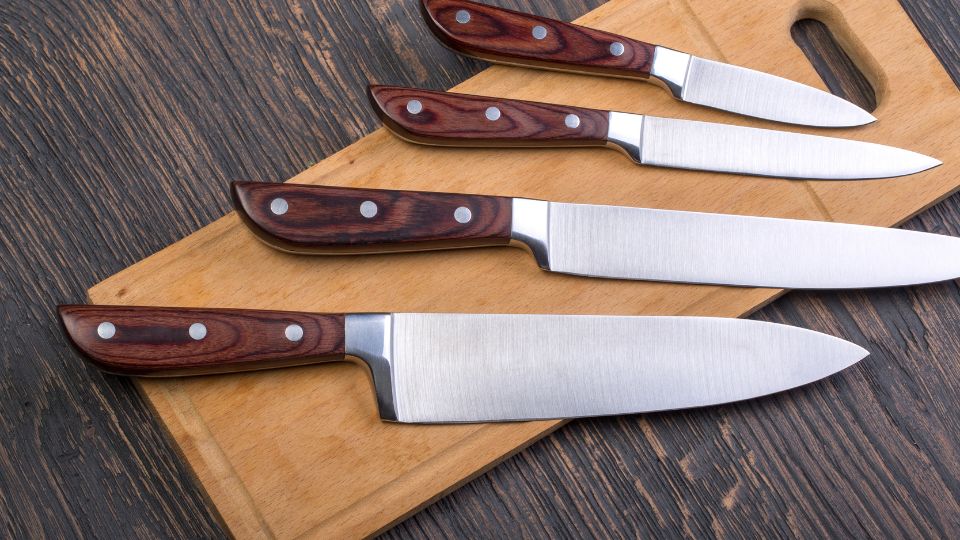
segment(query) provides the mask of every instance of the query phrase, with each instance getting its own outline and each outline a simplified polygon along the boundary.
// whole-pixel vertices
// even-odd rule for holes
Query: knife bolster
[[[233,184],[233,196],[236,208],[242,219],[261,240],[274,248],[293,253],[318,254],[366,254],[508,245],[511,238],[511,198],[504,197],[445,193],[349,188],[288,184],[237,182]]]
[[[642,143],[644,116],[634,114],[618,112],[610,112],[608,118],[609,128],[606,140],[608,146],[625,154],[637,164],[642,164]]]
[[[512,205],[511,244],[525,249],[532,254],[540,268],[549,270],[549,201],[518,198],[513,198]]]
[[[344,316],[276,311],[84,305],[65,305],[58,308],[60,317],[72,344],[102,370],[121,375],[154,376],[198,375],[256,370],[339,360],[344,359]]]
[[[656,45],[653,58],[650,81],[666,89],[677,99],[682,99],[684,87],[689,70],[692,55]]]

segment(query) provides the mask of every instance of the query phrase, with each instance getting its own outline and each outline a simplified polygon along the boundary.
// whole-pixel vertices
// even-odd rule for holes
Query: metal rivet
[[[538,40],[541,40],[545,38],[547,34],[547,29],[542,26],[538,25],[533,28],[532,33],[533,37]]]
[[[289,324],[285,329],[284,333],[286,338],[290,341],[297,342],[301,340],[304,334],[303,328],[297,324]]]
[[[580,123],[579,117],[575,114],[569,114],[565,116],[564,122],[566,127],[572,129],[579,127]]]
[[[411,114],[415,115],[420,113],[423,109],[422,103],[418,100],[414,99],[409,101],[406,106],[406,110]]]
[[[189,328],[189,334],[192,339],[197,340],[201,340],[205,337],[207,333],[207,329],[205,325],[201,323],[197,322],[192,324]]]
[[[465,24],[470,21],[471,17],[469,12],[461,9],[457,12],[455,17],[457,22],[461,24]]]
[[[360,212],[362,216],[369,219],[374,217],[378,212],[378,208],[376,203],[368,200],[361,203],[360,208]]]
[[[470,209],[466,207],[462,206],[457,208],[454,212],[454,217],[456,221],[462,224],[469,222],[472,218],[472,213]]]
[[[496,107],[491,106],[486,109],[485,114],[486,118],[491,121],[497,121],[501,116],[501,111]]]
[[[115,335],[116,331],[115,325],[110,322],[101,322],[97,328],[97,333],[100,338],[107,340],[111,339]]]
[[[622,42],[612,42],[609,49],[611,54],[615,56],[621,56],[625,52],[625,48]]]
[[[271,201],[270,206],[271,212],[277,215],[281,215],[285,214],[288,210],[289,206],[286,200],[282,198],[276,198]]]

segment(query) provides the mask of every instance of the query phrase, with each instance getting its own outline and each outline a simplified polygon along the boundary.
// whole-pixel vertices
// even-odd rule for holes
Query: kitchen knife
[[[371,102],[387,127],[401,138],[420,144],[472,147],[548,146],[611,147],[622,151],[637,164],[742,174],[804,179],[861,179],[900,176],[922,171],[941,164],[936,159],[906,150],[859,141],[729,125],[615,112],[560,105],[388,86],[370,86]]]
[[[771,394],[816,381],[852,365],[868,354],[860,346],[817,332],[765,322],[722,318],[394,313],[390,314],[317,314],[273,311],[75,305],[58,308],[72,343],[103,370],[127,375],[158,376],[240,371],[357,358],[366,363],[371,373],[382,420],[416,423],[508,421],[636,413],[712,405]]]
[[[529,248],[540,267],[550,271],[595,277],[797,289],[836,289],[899,286],[960,278],[960,239],[948,236],[860,225],[612,206],[562,203],[510,197],[243,182],[233,184],[233,199],[240,215],[263,242],[287,252],[325,254],[394,252],[468,247],[516,245]]]
[[[827,92],[789,80],[749,69],[701,58],[665,47],[652,45],[614,34],[532,15],[463,0],[422,0],[422,11],[429,27],[442,43],[457,52],[492,62],[561,71],[586,73],[655,82],[682,101],[775,121],[824,127],[858,126],[876,121],[872,115],[853,104]]]

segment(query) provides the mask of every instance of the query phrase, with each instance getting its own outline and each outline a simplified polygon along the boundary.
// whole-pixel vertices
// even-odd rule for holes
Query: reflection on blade
[[[821,222],[608,206],[549,203],[549,269],[553,271],[601,277],[797,289],[830,289],[898,286],[960,278],[960,238],[894,229]]]
[[[644,116],[641,139],[640,160],[643,164],[678,168],[802,179],[858,179],[891,177],[916,173],[941,164],[939,160],[907,150],[859,141],[713,123]]]
[[[556,418],[635,413],[711,405],[762,396],[821,379],[855,363],[868,353],[857,345],[816,332],[764,322],[720,318],[515,315],[393,314],[392,352],[393,387],[398,419],[402,422],[473,422]]]
[[[782,122],[825,127],[859,126],[877,120],[871,114],[846,100],[812,87],[772,75],[736,66],[695,57],[691,57],[681,97],[684,101],[756,117]]]

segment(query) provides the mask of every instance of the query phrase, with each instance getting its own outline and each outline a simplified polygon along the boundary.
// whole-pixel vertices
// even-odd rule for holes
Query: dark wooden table
[[[442,50],[419,22],[414,0],[301,3],[269,0],[226,2],[39,2],[9,0],[0,4],[0,228],[2,316],[0,375],[0,536],[211,537],[224,535],[211,508],[129,380],[97,373],[71,351],[54,318],[55,303],[84,301],[87,287],[229,212],[226,184],[235,179],[282,181],[378,127],[362,92],[367,81],[447,88],[485,67]],[[828,381],[768,399],[696,411],[576,421],[399,525],[387,536],[787,536],[960,537],[960,290],[954,282],[914,288],[846,293],[790,293],[753,317],[816,329],[857,342],[874,352],[868,360]],[[955,80],[960,80],[960,0],[903,0],[903,5]],[[801,23],[793,33],[833,89],[868,104],[871,90],[843,67],[848,63],[817,24]],[[907,228],[960,236],[960,196],[952,197],[907,223]],[[501,0],[495,3],[569,20],[596,6],[600,1]]]

